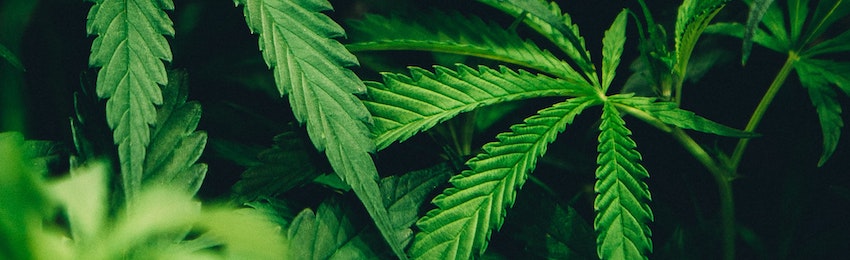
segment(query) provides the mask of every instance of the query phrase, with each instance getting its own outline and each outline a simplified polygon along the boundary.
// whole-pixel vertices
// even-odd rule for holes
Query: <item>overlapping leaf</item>
[[[290,240],[290,248],[299,248],[303,250],[290,250],[290,259],[377,259],[382,255],[383,245],[379,243],[375,243],[377,234],[372,226],[356,218],[357,212],[345,205],[344,201],[333,197],[321,203],[315,213],[309,209],[305,209],[295,217],[288,231],[288,236]],[[384,196],[384,201],[393,217],[394,232],[398,239],[405,245],[411,240],[413,232],[411,227],[418,217],[419,210],[435,187],[447,180],[450,174],[448,166],[444,163],[431,168],[415,171],[399,176],[391,176],[381,180],[381,189]]]
[[[566,63],[545,50],[541,50],[534,42],[522,40],[515,32],[506,30],[493,23],[487,23],[477,17],[469,17],[456,13],[447,14],[440,12],[433,12],[422,16],[414,21],[403,20],[397,17],[386,17],[375,15],[367,15],[364,19],[351,22],[352,29],[350,38],[354,42],[346,46],[352,51],[389,50],[413,50],[442,52],[481,57],[519,65],[537,70],[555,76],[576,81],[582,81],[581,76]]]
[[[456,71],[440,66],[435,66],[435,73],[419,68],[410,68],[410,77],[405,75],[384,73],[384,84],[369,83],[369,96],[364,102],[375,118],[375,125],[373,130],[378,148],[382,149],[397,141],[403,141],[417,133],[428,129],[440,122],[450,119],[460,113],[470,111],[478,107],[502,102],[547,96],[574,96],[592,91],[589,86],[540,75],[534,75],[525,71],[516,72],[505,67],[500,67],[499,71],[482,66],[476,70],[464,65],[458,65]]]
[[[685,0],[679,8],[675,28],[675,45],[676,61],[674,67],[674,75],[680,78],[676,80],[684,80],[684,76],[687,70],[687,66],[691,55],[696,44],[700,36],[709,23],[714,17],[725,5],[730,0]]]
[[[196,131],[201,115],[201,105],[196,101],[187,101],[188,93],[187,74],[183,71],[171,71],[169,75],[169,83],[162,88],[164,100],[162,105],[157,109],[157,120],[152,132],[153,139],[148,148],[148,153],[144,164],[143,186],[152,183],[173,185],[184,189],[184,191],[193,194],[198,191],[207,171],[207,165],[202,163],[196,163],[205,149],[207,141],[207,134],[202,131]]]
[[[416,223],[422,232],[417,233],[410,251],[411,257],[429,259],[467,259],[482,255],[486,247],[491,233],[501,227],[506,213],[506,208],[512,206],[515,198],[516,190],[524,184],[528,173],[534,169],[538,158],[546,153],[547,145],[555,139],[558,133],[562,132],[583,109],[598,102],[592,97],[578,97],[554,105],[525,120],[525,123],[513,126],[510,132],[497,135],[498,141],[483,146],[484,152],[467,162],[469,169],[449,180],[453,187],[447,189],[432,201],[438,208],[431,211]]]
[[[753,40],[754,35],[756,30],[761,22],[762,18],[767,12],[769,8],[775,0],[755,0],[750,2],[750,9],[747,20],[746,25],[746,29],[743,37],[742,50],[742,56],[741,60],[742,64],[746,64],[746,62],[751,52]]]
[[[844,124],[840,116],[841,110],[833,85],[843,90],[845,94],[850,95],[850,62],[831,61],[817,58],[824,55],[850,51],[850,30],[840,31],[835,37],[823,40],[815,40],[823,35],[832,24],[850,13],[850,1],[839,1],[829,0],[819,1],[815,10],[809,13],[809,0],[789,0],[788,5],[788,17],[791,31],[785,29],[785,18],[777,4],[770,6],[767,10],[762,23],[771,33],[767,33],[759,28],[754,31],[753,42],[775,51],[788,54],[791,64],[797,73],[803,86],[807,88],[812,103],[816,108],[823,134],[823,152],[818,165],[824,165],[836,148]],[[738,37],[744,37],[745,26],[738,23],[713,24],[709,31]]]
[[[483,3],[489,5],[523,21],[528,26],[547,38],[567,54],[579,67],[591,81],[595,82],[597,79],[595,69],[585,45],[584,39],[580,35],[578,26],[572,23],[571,18],[567,13],[563,13],[560,8],[556,3],[543,0],[478,0]]]
[[[594,227],[597,232],[597,253],[601,259],[647,259],[648,254],[652,252],[651,232],[647,224],[653,220],[653,214],[648,204],[651,199],[647,184],[643,180],[649,177],[647,170],[640,164],[641,156],[635,149],[636,145],[630,137],[631,131],[626,128],[625,124],[613,103],[606,102],[603,107],[602,122],[599,128],[601,132],[599,138],[596,176],[597,180],[594,189],[597,194],[594,204],[597,213],[594,223]]]
[[[97,81],[97,93],[99,97],[109,99],[107,103],[106,116],[109,127],[114,131],[113,140],[118,146],[118,152],[121,163],[122,182],[126,198],[131,199],[141,186],[146,149],[151,139],[150,125],[156,122],[155,105],[162,104],[162,97],[159,86],[167,84],[167,75],[162,61],[171,61],[172,55],[168,43],[163,35],[174,35],[174,30],[171,21],[163,9],[170,10],[174,8],[172,0],[147,1],[143,0],[88,0],[95,3],[88,14],[87,30],[89,35],[97,35],[92,45],[89,63],[91,67],[101,67]]]
[[[281,94],[288,95],[292,110],[299,122],[306,123],[309,136],[316,148],[325,152],[336,173],[352,187],[399,258],[405,258],[404,253],[398,242],[392,240],[390,220],[381,199],[377,182],[378,174],[369,152],[374,151],[374,144],[370,136],[367,124],[371,119],[367,109],[354,94],[365,92],[365,86],[348,67],[357,65],[356,58],[333,38],[345,36],[342,28],[322,12],[333,9],[326,0],[299,0],[295,1],[273,0],[235,0],[236,5],[244,5],[244,13],[249,30],[260,35],[259,46],[267,65],[273,70],[277,87]]]

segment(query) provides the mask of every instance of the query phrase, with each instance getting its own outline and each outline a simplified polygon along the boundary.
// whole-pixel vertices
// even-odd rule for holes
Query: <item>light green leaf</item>
[[[169,83],[161,89],[164,99],[163,103],[157,110],[157,121],[152,132],[153,139],[148,148],[148,153],[144,164],[143,186],[152,183],[172,185],[192,194],[196,193],[199,189],[207,171],[207,164],[197,163],[206,146],[207,136],[204,131],[196,131],[201,115],[201,106],[197,101],[187,102],[188,91],[187,76],[184,71],[171,71],[169,75]]]
[[[693,112],[678,108],[678,105],[674,102],[656,102],[657,98],[641,97],[637,97],[631,96],[631,97],[611,99],[615,103],[628,105],[641,110],[653,116],[657,119],[667,124],[676,126],[680,128],[687,129],[724,136],[746,138],[757,137],[758,134],[735,129],[715,122],[695,114]]]
[[[823,145],[823,152],[817,166],[825,164],[837,147],[839,139],[841,134],[841,130],[844,125],[841,115],[842,110],[837,98],[837,94],[831,85],[836,85],[850,95],[850,63],[840,63],[829,61],[802,59],[794,64],[797,71],[802,85],[807,88],[811,100],[816,109],[822,129]]]
[[[625,9],[619,13],[609,29],[605,31],[603,41],[602,80],[602,92],[606,93],[608,88],[616,75],[616,70],[619,64],[626,38],[625,34],[627,22],[627,17],[628,11]]]
[[[363,19],[350,22],[352,29],[350,35],[353,43],[346,45],[350,51],[399,50],[414,50],[439,52],[480,57],[518,65],[533,69],[555,76],[579,82],[584,80],[581,75],[567,64],[546,50],[542,50],[531,41],[522,40],[514,31],[509,31],[493,23],[487,23],[477,17],[469,17],[456,13],[447,14],[440,12],[431,12],[410,20],[404,20],[397,17],[386,17],[375,15],[368,15]]]
[[[755,32],[761,22],[763,17],[772,4],[774,0],[753,0],[749,5],[750,10],[748,14],[745,33],[743,37],[742,50],[742,56],[741,60],[742,64],[746,64],[746,60],[747,61],[752,49],[753,37],[755,34]]]
[[[0,132],[0,238],[0,256],[11,259],[34,259],[41,249],[32,243],[38,239],[37,234],[43,225],[42,220],[50,213],[51,205],[47,196],[45,196],[44,189],[40,176],[36,174],[37,170],[31,168],[23,153],[24,138],[20,133],[10,132]]]
[[[541,75],[534,75],[525,71],[516,72],[505,67],[500,67],[498,71],[482,66],[476,70],[465,65],[457,65],[456,71],[440,66],[434,66],[436,74],[420,68],[410,67],[410,77],[400,74],[384,73],[384,84],[369,83],[369,94],[364,102],[375,118],[375,125],[373,131],[378,148],[382,149],[397,141],[402,142],[420,131],[424,131],[463,112],[467,112],[483,106],[510,101],[547,96],[575,96],[592,93],[592,88],[586,83],[574,83]]]
[[[562,12],[560,8],[555,2],[551,2],[544,0],[479,0],[479,2],[489,5],[521,20],[527,25],[548,39],[568,55],[579,67],[592,82],[598,84],[595,68],[591,60],[590,55],[585,46],[584,40],[580,35],[578,26],[572,23],[571,18],[568,14]]]
[[[689,60],[695,46],[700,36],[713,18],[725,5],[730,0],[685,0],[679,8],[675,28],[675,44],[676,62],[674,66],[674,77],[682,81],[686,73]]]
[[[101,232],[105,231],[109,209],[108,192],[107,188],[109,184],[107,166],[101,162],[96,162],[89,166],[84,168],[71,169],[71,176],[59,181],[55,182],[50,186],[52,194],[57,201],[65,207],[73,239],[76,241],[91,241],[99,236]]]
[[[647,259],[648,254],[652,252],[651,232],[648,226],[649,222],[653,221],[653,215],[648,203],[652,200],[647,185],[643,180],[649,177],[647,170],[640,164],[641,156],[635,149],[636,145],[630,137],[631,131],[626,128],[625,124],[613,103],[606,102],[603,108],[602,121],[600,128],[597,162],[599,166],[596,171],[597,180],[594,189],[597,194],[594,204],[594,208],[597,213],[594,223],[594,227],[597,232],[597,253],[601,259]]]
[[[413,258],[436,259],[468,259],[481,256],[486,248],[491,233],[501,227],[507,208],[512,206],[517,189],[521,188],[530,172],[534,169],[538,158],[545,154],[548,144],[552,142],[581,111],[599,101],[593,97],[578,97],[556,104],[549,108],[539,111],[537,115],[527,118],[524,123],[511,127],[511,131],[497,136],[500,141],[487,144],[483,148],[484,152],[467,162],[470,169],[451,178],[452,187],[445,190],[432,201],[437,207],[417,222],[420,232],[416,234],[410,253]]]
[[[326,0],[235,0],[236,5],[242,5],[247,24],[251,31],[260,35],[259,46],[267,65],[273,70],[277,87],[282,95],[288,95],[293,112],[298,121],[306,124],[309,136],[317,150],[325,152],[335,172],[350,185],[361,200],[397,256],[402,259],[406,258],[399,242],[392,240],[392,227],[386,209],[381,202],[377,170],[369,153],[375,150],[367,125],[371,120],[368,110],[354,94],[366,92],[366,87],[348,67],[357,65],[356,58],[333,38],[345,36],[342,28],[322,12],[333,9]]]
[[[167,75],[162,61],[171,61],[172,54],[168,43],[163,35],[174,35],[174,30],[171,22],[164,10],[173,10],[172,0],[149,1],[145,0],[88,0],[95,3],[88,14],[87,27],[88,35],[97,35],[92,44],[89,66],[101,67],[97,80],[97,93],[99,97],[108,99],[106,113],[107,123],[113,131],[113,142],[118,145],[118,154],[120,159],[122,182],[125,199],[132,201],[142,186],[144,160],[146,156],[146,149],[151,139],[150,126],[157,121],[155,107],[163,102],[159,86],[167,83]]]

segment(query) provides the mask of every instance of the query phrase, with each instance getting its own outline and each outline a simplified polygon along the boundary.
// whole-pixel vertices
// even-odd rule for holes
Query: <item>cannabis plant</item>
[[[22,38],[0,42],[4,78],[1,131],[24,131],[0,134],[1,255],[13,259],[213,258],[354,259],[434,259],[507,258],[523,255],[555,259],[741,258],[793,258],[790,244],[810,238],[784,226],[777,245],[736,218],[736,208],[750,214],[759,210],[735,205],[733,181],[758,177],[744,161],[748,144],[776,137],[757,128],[780,89],[795,71],[819,118],[822,140],[818,161],[809,162],[790,144],[780,150],[800,157],[797,164],[828,167],[841,152],[843,93],[850,95],[850,67],[844,55],[850,50],[850,31],[845,28],[850,7],[846,1],[686,0],[673,6],[637,1],[612,3],[592,18],[604,26],[584,25],[573,15],[599,11],[550,0],[486,0],[453,2],[282,0],[189,1],[151,0],[91,0],[80,9],[78,43],[88,55],[87,66],[66,68],[47,61],[35,62]],[[768,49],[788,56],[779,72],[742,130],[715,112],[745,92],[721,91],[723,101],[689,100],[685,90],[701,91],[722,85],[700,76],[722,69],[745,71],[763,61]],[[80,76],[80,83],[54,80],[76,92],[60,97],[69,100],[69,126],[37,129],[67,129],[56,141],[41,141],[14,111],[34,109],[15,99],[25,78],[35,83],[43,71],[66,71]],[[0,14],[18,10],[8,34],[20,35],[36,5],[27,1],[9,1]],[[696,224],[664,201],[678,188],[687,190]],[[705,43],[730,41],[722,35],[740,37],[742,67],[724,63],[725,45]],[[715,180],[710,192],[689,191],[703,179]],[[850,198],[846,184],[829,186],[833,196]],[[744,24],[735,12],[750,10]],[[689,105],[698,102],[712,104],[712,109]],[[805,126],[793,126],[793,134],[804,133]],[[847,241],[828,237],[810,241]],[[681,161],[686,169],[672,167]]]

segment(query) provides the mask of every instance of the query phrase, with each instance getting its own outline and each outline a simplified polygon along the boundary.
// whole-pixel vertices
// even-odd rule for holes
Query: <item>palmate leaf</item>
[[[581,111],[597,102],[595,96],[574,98],[554,105],[525,120],[525,123],[511,127],[511,132],[498,135],[499,141],[487,144],[483,148],[484,152],[467,162],[470,169],[449,179],[453,187],[445,190],[432,201],[438,208],[431,211],[416,223],[421,231],[417,233],[410,251],[411,257],[426,259],[469,259],[480,255],[485,251],[491,232],[501,227],[506,213],[506,207],[511,207],[514,201],[516,190],[524,184],[528,173],[534,169],[538,158],[545,154],[548,144],[552,142]]]
[[[398,241],[392,240],[390,219],[381,200],[377,182],[378,174],[369,152],[374,151],[374,144],[370,136],[367,124],[371,119],[367,109],[354,94],[365,92],[365,86],[348,67],[357,65],[356,59],[334,38],[344,36],[342,28],[322,12],[332,10],[327,0],[300,0],[296,1],[274,0],[235,0],[236,5],[244,5],[244,13],[249,30],[260,35],[259,46],[267,65],[273,69],[277,87],[282,95],[288,95],[293,112],[299,122],[306,123],[309,136],[316,148],[325,152],[335,172],[350,185],[361,200],[397,256],[402,259],[406,258]]]
[[[382,149],[397,141],[402,142],[417,133],[428,129],[463,112],[467,112],[482,106],[509,101],[548,96],[575,96],[593,91],[587,83],[575,83],[540,75],[534,75],[525,71],[516,72],[505,67],[496,70],[481,66],[476,70],[465,65],[457,65],[456,71],[440,66],[435,66],[435,73],[419,68],[410,67],[410,76],[387,73],[383,74],[384,84],[369,82],[369,96],[363,101],[375,118],[374,134],[378,149]]]
[[[447,14],[440,12],[433,12],[421,16],[413,21],[403,20],[397,17],[386,17],[375,15],[368,15],[363,19],[350,22],[352,29],[350,35],[353,43],[346,45],[350,51],[397,50],[413,50],[441,52],[480,57],[518,65],[537,70],[555,76],[576,81],[583,81],[582,76],[566,63],[547,51],[541,49],[531,41],[522,40],[514,31],[506,30],[493,23],[487,23],[477,17],[469,17],[456,13]]]
[[[544,0],[478,0],[483,3],[489,5],[523,21],[528,26],[546,37],[568,55],[579,67],[591,81],[598,83],[595,68],[591,60],[590,55],[585,46],[584,40],[580,35],[578,26],[572,23],[571,18],[567,13],[563,13],[560,8],[555,2],[551,2]]]
[[[91,67],[101,67],[97,80],[97,93],[99,97],[108,99],[106,113],[107,123],[113,131],[113,142],[118,145],[118,153],[121,163],[122,183],[126,199],[131,200],[141,188],[144,160],[146,156],[146,148],[150,141],[150,125],[156,122],[155,105],[162,104],[162,97],[159,86],[167,84],[167,75],[162,61],[171,61],[172,56],[168,43],[163,35],[174,35],[174,30],[171,21],[163,10],[172,10],[174,6],[171,0],[148,1],[144,0],[88,0],[95,3],[88,14],[87,27],[88,34],[97,36],[93,42],[89,62]]]
[[[594,208],[597,213],[594,223],[594,227],[597,232],[597,253],[601,259],[647,259],[648,253],[652,252],[651,232],[647,223],[653,220],[653,214],[648,204],[651,199],[647,184],[642,180],[649,177],[648,171],[640,165],[641,155],[634,149],[636,145],[630,137],[631,131],[626,128],[625,123],[612,102],[606,102],[603,107],[602,120],[600,130],[597,162],[599,166],[596,171],[597,180],[594,189],[597,194],[594,204]]]

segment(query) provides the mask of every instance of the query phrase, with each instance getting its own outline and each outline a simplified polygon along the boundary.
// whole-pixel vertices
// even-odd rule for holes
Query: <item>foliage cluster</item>
[[[534,257],[564,259],[779,259],[840,253],[850,230],[814,224],[839,222],[850,214],[850,178],[835,173],[846,171],[847,138],[841,139],[850,88],[850,2],[837,0],[750,0],[685,0],[674,5],[638,1],[578,5],[545,0],[485,0],[457,2],[282,0],[190,1],[150,0],[91,0],[77,5],[52,1],[9,0],[0,4],[4,31],[0,38],[0,117],[0,257],[14,259],[196,258],[201,259],[449,259]],[[70,119],[55,122],[32,117],[40,112]],[[55,84],[46,96],[31,94],[32,88]],[[88,57],[49,51],[57,46],[72,53],[89,53]],[[77,20],[69,29],[53,23],[63,19]],[[728,62],[740,46],[741,65]],[[780,69],[769,66],[776,56],[785,61]],[[64,58],[89,62],[67,66]],[[756,204],[765,202],[771,207],[767,214]],[[745,112],[760,98],[752,115]],[[76,17],[62,12],[79,9]],[[758,222],[767,216],[779,222]]]

